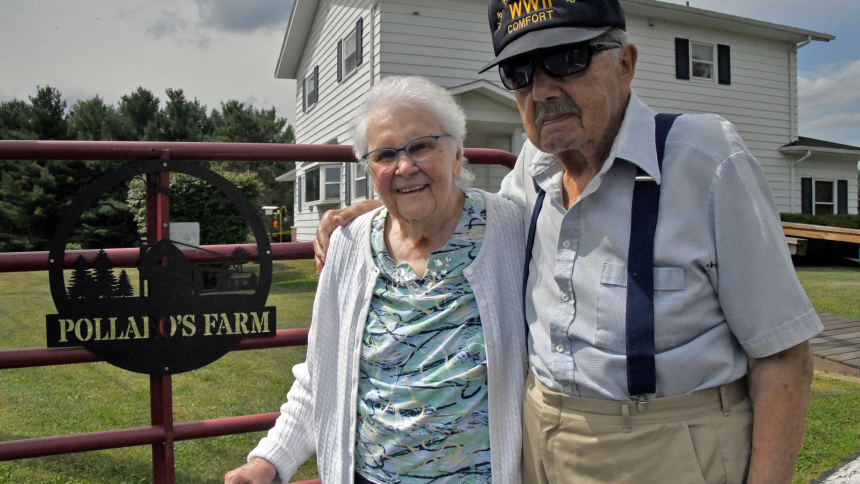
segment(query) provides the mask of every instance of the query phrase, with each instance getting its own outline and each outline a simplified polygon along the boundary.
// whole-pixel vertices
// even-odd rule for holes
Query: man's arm
[[[750,360],[750,393],[753,412],[753,429],[752,452],[747,484],[778,483],[789,483],[792,478],[804,431],[809,401],[809,394],[813,373],[813,364],[810,346],[807,341],[771,356]]]
[[[365,200],[354,205],[340,209],[326,211],[319,223],[313,243],[317,270],[320,273],[325,264],[326,256],[331,235],[336,228],[347,225],[356,218],[381,206],[381,202],[377,200]]]

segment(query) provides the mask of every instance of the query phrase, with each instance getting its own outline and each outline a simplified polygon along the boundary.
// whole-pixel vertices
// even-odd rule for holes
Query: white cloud
[[[817,131],[832,130],[838,130],[840,131],[854,129],[860,129],[860,112],[856,113],[840,113],[827,115],[809,122],[803,124],[802,127],[805,130]]]
[[[188,21],[182,18],[178,10],[162,10],[159,18],[146,28],[146,33],[153,35],[157,39],[170,35],[174,35],[186,29]]]
[[[261,29],[269,30],[274,29],[279,30],[284,28],[290,15],[292,2],[286,2],[279,0],[196,0],[200,17],[202,21],[206,26],[229,32],[248,33]]]
[[[801,74],[798,78],[798,97],[803,109],[811,115],[816,116],[836,107],[843,107],[860,102],[860,59],[831,69],[817,77],[812,73]]]

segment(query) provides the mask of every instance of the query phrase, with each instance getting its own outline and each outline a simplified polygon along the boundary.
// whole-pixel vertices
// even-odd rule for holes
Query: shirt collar
[[[606,161],[597,178],[601,177],[611,166],[616,158],[623,159],[640,168],[653,178],[660,185],[661,176],[657,161],[655,134],[655,111],[639,100],[632,88],[624,119]],[[550,153],[538,152],[529,165],[528,172],[533,177],[539,175],[559,161]]]

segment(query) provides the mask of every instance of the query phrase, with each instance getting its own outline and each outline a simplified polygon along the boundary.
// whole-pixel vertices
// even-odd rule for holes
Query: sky
[[[188,98],[196,98],[210,109],[220,107],[220,102],[235,99],[258,108],[275,107],[279,116],[295,119],[294,81],[273,78],[293,0],[28,0],[0,0],[0,102],[33,96],[37,86],[50,85],[61,90],[70,107],[77,100],[99,95],[110,105],[140,86],[152,91],[164,101],[166,88],[182,88]],[[836,35],[836,41],[811,43],[798,52],[799,135],[860,146],[860,31],[855,24],[860,15],[860,0],[690,0],[691,6]],[[687,0],[665,0],[684,5]]]

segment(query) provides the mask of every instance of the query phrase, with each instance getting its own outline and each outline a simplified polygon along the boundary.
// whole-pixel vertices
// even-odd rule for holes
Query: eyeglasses
[[[499,72],[501,80],[508,90],[517,90],[528,86],[533,83],[536,65],[540,65],[548,75],[556,78],[568,76],[581,72],[588,68],[595,52],[622,47],[620,43],[614,42],[593,42],[568,47],[562,52],[556,50],[538,59],[527,58],[513,59],[499,64]]]
[[[379,174],[387,173],[396,167],[399,159],[400,152],[405,152],[409,159],[418,164],[425,163],[432,160],[439,151],[439,139],[452,136],[448,134],[434,136],[426,136],[417,138],[409,142],[403,147],[398,149],[392,148],[382,148],[369,152],[361,158],[367,160],[372,170]]]

